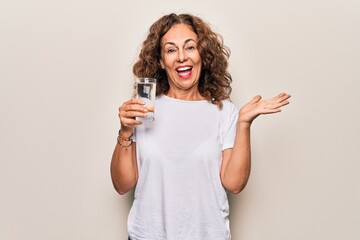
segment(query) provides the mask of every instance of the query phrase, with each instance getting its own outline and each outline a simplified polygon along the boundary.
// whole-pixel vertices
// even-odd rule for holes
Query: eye
[[[195,46],[191,45],[189,46],[188,47],[187,45],[186,50],[192,51],[190,50],[195,50]]]
[[[176,49],[172,48],[168,49],[165,51],[169,54],[177,52],[176,51]]]

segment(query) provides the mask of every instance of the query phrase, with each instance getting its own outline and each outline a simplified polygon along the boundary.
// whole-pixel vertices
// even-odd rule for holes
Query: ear
[[[160,59],[160,65],[162,69],[165,69],[164,63],[162,59]]]

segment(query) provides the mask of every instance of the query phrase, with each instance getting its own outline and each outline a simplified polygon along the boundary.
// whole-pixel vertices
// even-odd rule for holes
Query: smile
[[[194,67],[190,66],[180,66],[182,67],[178,67],[176,70],[176,73],[177,71],[179,77],[182,78],[186,78],[190,77],[192,73],[192,68]]]

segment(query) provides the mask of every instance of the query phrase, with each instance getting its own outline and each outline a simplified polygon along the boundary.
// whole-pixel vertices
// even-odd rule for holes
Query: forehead
[[[184,43],[186,40],[191,39],[195,41],[197,41],[197,36],[196,34],[190,26],[182,23],[181,24],[177,24],[171,27],[167,33],[162,37],[161,41],[161,45],[163,46],[168,42],[179,44]]]

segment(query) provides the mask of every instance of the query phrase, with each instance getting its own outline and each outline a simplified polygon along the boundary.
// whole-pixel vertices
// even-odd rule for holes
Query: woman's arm
[[[240,109],[239,116],[237,124],[235,140],[233,148],[224,150],[220,175],[223,186],[228,190],[236,194],[242,191],[246,185],[249,178],[251,166],[250,130],[253,120],[261,114],[269,114],[281,112],[280,108],[290,103],[288,101],[290,94],[282,93],[275,97],[267,100],[262,100],[260,95],[255,97]]]
[[[136,120],[136,117],[145,117],[146,112],[149,112],[145,106],[143,101],[138,99],[133,99],[129,101],[124,103],[119,109],[119,115],[121,127],[119,134],[118,142],[115,147],[112,158],[110,170],[113,184],[117,192],[122,195],[126,193],[130,190],[136,185],[138,177],[138,172],[136,156],[136,143],[129,140],[132,135],[134,131],[135,126],[143,123],[140,121]]]
[[[112,157],[111,164],[111,174],[112,180],[114,187],[118,193],[122,195],[126,193],[130,190],[136,185],[138,176],[136,157],[136,144],[132,142],[132,145],[128,147],[123,147],[118,144],[116,144]]]

